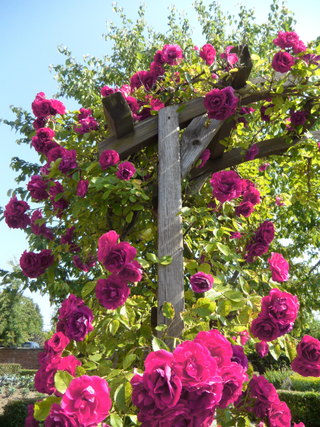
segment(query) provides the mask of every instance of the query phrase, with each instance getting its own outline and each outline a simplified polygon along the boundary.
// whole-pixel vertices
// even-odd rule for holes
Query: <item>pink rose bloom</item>
[[[49,197],[47,186],[48,181],[43,181],[41,177],[37,175],[33,175],[27,186],[27,188],[31,195],[35,200],[39,202],[40,201],[45,200]]]
[[[47,118],[45,117],[40,117],[42,118],[38,118],[34,120],[33,125],[34,129],[37,130],[41,128],[44,128],[47,122]]]
[[[244,346],[246,342],[250,339],[250,336],[247,330],[240,332],[240,337],[241,345]]]
[[[96,297],[101,305],[108,309],[114,310],[125,303],[130,293],[130,290],[128,286],[126,281],[117,276],[113,274],[106,279],[97,279],[97,285],[95,291]]]
[[[105,86],[101,88],[101,95],[104,97],[106,97],[114,93],[115,91],[114,89],[108,86]]]
[[[268,252],[269,247],[268,244],[259,242],[255,243],[250,242],[246,247],[245,250],[247,253],[245,256],[246,262],[251,263],[255,261],[256,257],[260,256]]]
[[[298,44],[299,40],[299,39],[298,35],[294,32],[284,32],[280,31],[277,38],[273,40],[273,43],[277,46],[284,50],[287,48],[292,48]]]
[[[245,161],[250,161],[254,160],[259,151],[259,147],[258,149],[257,144],[254,144],[246,153],[245,157]]]
[[[73,258],[74,265],[78,268],[85,272],[89,272],[92,267],[95,266],[96,262],[95,258],[89,253],[89,254],[84,261],[84,263],[83,263],[78,255],[75,255]]]
[[[238,56],[234,53],[230,53],[231,49],[232,51],[233,46],[228,46],[226,49],[225,53],[220,54],[221,58],[226,60],[226,61],[231,67],[239,60]]]
[[[302,125],[304,124],[306,120],[306,116],[308,113],[304,111],[292,111],[290,114],[290,115],[291,124],[294,126]]]
[[[288,272],[289,270],[289,266],[288,262],[284,259],[282,255],[277,253],[271,253],[271,258],[267,259],[270,266],[270,269],[272,273],[272,280],[279,282],[283,282],[288,280],[289,278]]]
[[[210,158],[210,154],[211,154],[209,149],[205,149],[201,155],[199,159],[201,160],[201,164],[197,167],[199,168],[202,168],[208,160]]]
[[[308,376],[316,377],[320,377],[320,364],[312,363],[308,362],[305,358],[298,356],[292,361],[291,367],[293,371],[305,377],[310,377]]]
[[[106,269],[112,273],[119,273],[120,271],[126,264],[131,263],[136,255],[136,249],[127,242],[123,242],[117,243],[119,236],[115,231],[111,230],[100,237],[99,241],[98,256],[98,261],[104,265]]]
[[[304,336],[300,342],[297,347],[297,355],[303,358],[307,361],[311,363],[320,364],[320,344],[319,340],[308,335],[304,335]]]
[[[137,113],[139,109],[139,106],[137,101],[136,98],[129,96],[126,99],[126,101],[128,104],[133,114]],[[112,150],[105,150],[108,151],[114,151]]]
[[[63,197],[61,198],[57,201],[55,201],[55,197],[59,194],[64,192],[63,186],[57,181],[54,182],[55,186],[51,186],[49,193],[50,195],[50,199],[54,208],[54,214],[60,218],[61,218],[63,214],[63,211],[69,206],[69,202],[65,199]]]
[[[210,183],[213,189],[213,196],[217,198],[217,200],[223,203],[227,201],[230,201],[241,196],[242,190],[242,185],[240,177],[233,171],[223,171],[219,172],[213,173]]]
[[[93,314],[91,309],[84,305],[84,306],[75,309],[69,316],[67,324],[68,328],[67,333],[68,338],[72,339],[78,342],[83,341],[87,334],[91,332],[93,329],[92,323],[93,319]]]
[[[262,341],[258,343],[255,343],[255,349],[258,354],[261,358],[263,358],[267,355],[269,351],[269,347],[267,343],[267,342]]]
[[[56,99],[53,99],[49,102],[51,102],[51,115],[54,115],[58,114],[62,115],[65,114],[66,110],[64,104],[60,101]]]
[[[230,239],[239,239],[243,236],[239,233],[241,232],[236,231],[235,232],[231,232],[230,237]]]
[[[28,406],[28,415],[25,421],[25,427],[39,427],[39,421],[35,420],[34,415],[34,406],[35,405],[31,404],[29,405]]]
[[[54,148],[58,146],[59,146],[53,139],[55,135],[55,132],[50,128],[39,128],[36,133],[36,134],[37,135],[32,138],[32,145],[38,153],[42,153],[46,155],[50,149]]]
[[[176,60],[184,58],[183,57],[183,52],[180,46],[176,44],[171,44],[173,45],[165,45],[162,50],[161,57],[163,62],[168,64],[171,65],[175,65],[179,62]]]
[[[190,280],[191,287],[194,292],[199,293],[205,292],[211,289],[213,285],[213,280],[214,282],[213,276],[210,274],[206,274],[202,272],[198,272],[191,277]]]
[[[150,66],[150,73],[157,77],[162,76],[165,74],[165,71],[161,64],[160,64],[156,62],[152,62]]]
[[[272,341],[280,336],[280,333],[278,323],[273,320],[272,318],[268,317],[264,317],[259,315],[256,319],[253,320],[251,326],[250,331],[252,335],[256,338],[258,338],[262,341],[268,342]]]
[[[256,403],[254,405],[253,411],[257,417],[262,418],[268,415],[269,410],[273,404],[278,404],[280,403],[278,395],[274,386],[265,378],[261,374],[258,378],[255,374],[249,383],[248,388],[250,391],[250,397],[253,397],[257,399]]]
[[[305,427],[305,425],[301,422],[298,424],[294,423],[294,427]]]
[[[42,118],[51,115],[51,101],[47,99],[41,98],[43,99],[40,99],[36,97],[32,104],[32,110],[34,114],[37,118]]]
[[[92,115],[92,110],[90,109],[81,108],[79,111],[81,113],[77,114],[78,121],[79,120],[86,119],[88,117]]]
[[[270,427],[290,427],[291,425],[291,414],[289,409],[286,403],[284,402],[275,402],[277,403],[272,403],[271,406],[269,410],[268,417],[270,425]]]
[[[50,409],[50,412],[48,416],[45,421],[45,427],[55,427],[59,426],[64,427],[75,427],[79,426],[78,422],[74,416],[69,416],[64,412],[59,404],[55,403],[53,403]]]
[[[198,51],[199,51],[199,47],[196,45],[195,44],[193,50]]]
[[[80,252],[81,248],[74,243],[73,242],[73,235],[75,228],[75,226],[74,226],[72,227],[71,227],[66,230],[66,234],[61,236],[60,240],[60,244],[63,245],[69,245],[68,252]]]
[[[155,84],[157,77],[156,75],[148,71],[139,71],[139,78],[147,91],[151,91],[154,84]]]
[[[248,377],[245,373],[243,369],[239,364],[235,362],[231,362],[230,365],[223,367],[219,372],[223,382],[223,390],[222,397],[219,403],[219,408],[226,408],[230,404],[236,401],[241,394],[244,381],[248,381]]]
[[[82,377],[73,379],[62,398],[61,407],[66,414],[70,416],[74,416],[80,424],[86,427],[94,424],[98,424],[106,418],[111,408],[112,404],[110,397],[110,389],[106,380],[96,376],[91,376],[83,375]]]
[[[299,303],[297,297],[290,294],[286,292],[281,292],[279,289],[275,288],[270,290],[269,296],[263,296],[261,303],[261,315],[264,317],[268,315],[281,325],[285,325],[295,322],[299,308]]]
[[[235,213],[239,218],[241,215],[245,217],[249,217],[254,210],[254,205],[249,201],[245,201],[247,202],[241,202],[240,205],[235,208]]]
[[[214,61],[216,56],[216,52],[212,45],[210,44],[205,44],[201,49],[199,53],[199,55],[206,63],[206,65],[211,66]]]
[[[260,243],[266,245],[270,245],[274,238],[275,232],[274,224],[270,221],[265,220],[260,226],[259,226],[255,233],[255,237],[254,238],[255,242]]]
[[[89,182],[88,180],[80,180],[77,185],[77,196],[81,197],[82,199],[85,196],[88,190]]]
[[[266,114],[265,114],[267,109],[274,107],[274,104],[270,103],[270,104],[265,105],[260,108],[261,119],[266,122],[270,122],[270,115]]]
[[[102,169],[103,170],[107,169],[108,167],[116,165],[120,160],[119,155],[116,151],[112,150],[106,150],[100,155],[99,162]]]
[[[5,221],[7,225],[11,228],[17,229],[18,228],[24,229],[31,223],[29,216],[25,212],[31,207],[24,201],[18,201],[17,197],[14,195],[5,207],[4,214]]]
[[[306,47],[304,43],[300,40],[293,48],[293,52],[296,56],[297,55],[302,52],[306,51],[307,48]]]
[[[130,83],[131,91],[132,93],[135,89],[139,89],[143,84],[140,75],[141,72],[142,74],[142,71],[139,71],[133,75],[130,80]]]
[[[125,98],[127,98],[131,92],[131,90],[130,85],[126,84],[122,86],[119,91],[122,93]]]
[[[30,278],[36,278],[45,273],[46,269],[50,267],[54,261],[54,255],[52,254],[52,250],[47,249],[43,249],[40,253],[37,254],[33,252],[24,251],[20,259],[20,266],[24,275]]]
[[[70,342],[69,338],[60,332],[56,332],[47,342],[48,349],[50,349],[55,353],[59,353],[57,354],[61,355],[63,351],[69,343]]]
[[[281,202],[281,197],[277,196],[275,200],[276,205],[279,206],[283,206],[286,204],[283,202]]]
[[[73,294],[70,294],[70,296],[62,302],[62,305],[59,311],[59,319],[62,320],[66,319],[71,315],[74,310],[84,305],[84,301],[77,297]]]
[[[266,170],[269,165],[268,163],[265,163],[261,165],[260,164],[259,171],[261,171],[261,172]]]
[[[201,388],[202,386],[221,382],[221,378],[218,374],[218,367],[215,358],[211,356],[210,352],[204,344],[196,341],[185,341],[177,346],[173,353],[174,359],[174,367],[175,371],[181,380],[182,385],[185,389],[190,391]]]
[[[193,342],[198,342],[206,347],[209,351],[211,355],[215,360],[218,366],[218,369],[221,369],[222,367],[230,365],[233,354],[232,346],[228,340],[216,329],[213,329],[209,331],[202,331],[198,333]]]
[[[134,260],[130,263],[125,264],[121,269],[118,275],[118,277],[124,280],[132,282],[139,282],[142,278],[142,277],[143,272],[140,263]]]
[[[256,205],[260,203],[260,194],[259,190],[254,187],[249,187],[249,189],[244,191],[243,194],[243,202],[249,202],[253,205]]]
[[[117,173],[116,171],[116,176],[121,180],[125,180],[127,181],[135,174],[136,170],[132,163],[128,161],[125,162],[120,164],[119,165]]]
[[[230,86],[227,87],[222,89],[213,89],[205,96],[204,101],[204,106],[208,111],[208,119],[224,120],[236,113],[236,110],[239,99],[234,96],[234,89]]]
[[[61,171],[66,176],[71,169],[75,169],[77,166],[76,160],[77,154],[76,150],[65,150],[65,151],[61,159],[61,161],[59,165],[59,171]]]
[[[274,57],[271,65],[274,70],[281,73],[285,73],[291,70],[291,69],[294,64],[294,59],[288,52],[284,52],[280,51],[280,52],[276,53]]]
[[[48,163],[50,164],[58,159],[63,157],[63,156],[67,150],[64,148],[60,146],[56,147],[55,147],[49,150],[47,154],[48,158]]]
[[[159,99],[154,99],[152,98],[150,102],[151,108],[153,110],[158,111],[163,108],[165,108],[165,104]]]
[[[54,240],[54,236],[51,230],[47,227],[45,223],[44,223],[40,226],[39,224],[35,224],[35,220],[42,219],[42,214],[40,209],[36,209],[38,210],[34,211],[31,217],[31,228],[33,233],[37,235],[42,235],[49,240]]]

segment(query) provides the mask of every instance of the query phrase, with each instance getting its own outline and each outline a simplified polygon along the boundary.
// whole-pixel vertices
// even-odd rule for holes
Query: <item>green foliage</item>
[[[280,400],[286,402],[291,412],[292,418],[296,424],[303,422],[306,426],[311,427],[319,427],[320,425],[319,413],[320,397],[320,393],[312,392],[299,392],[293,391],[277,390]]]
[[[22,370],[18,373],[22,376],[26,376],[30,375],[31,377],[31,375],[34,376],[36,374],[37,370],[33,369],[20,369]]]
[[[276,389],[279,389],[284,388],[283,385],[285,381],[289,378],[293,378],[291,377],[293,373],[291,369],[282,369],[280,370],[266,370],[263,374],[263,375],[267,380],[273,384]]]
[[[14,401],[9,402],[4,408],[4,411],[2,415],[0,415],[0,425],[4,427],[25,427],[25,421],[27,417],[28,413],[28,405],[36,403],[36,399],[32,399],[26,399]]]
[[[0,364],[0,375],[4,375],[17,374],[23,375],[21,369],[21,365],[16,363],[9,363],[7,364]]]
[[[292,383],[292,387],[294,391],[298,391],[303,392],[309,391],[320,392],[320,378],[312,377],[304,377],[296,373],[295,373],[289,377]]]

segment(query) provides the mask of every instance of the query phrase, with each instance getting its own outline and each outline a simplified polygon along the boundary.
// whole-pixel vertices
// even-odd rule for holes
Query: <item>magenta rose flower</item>
[[[251,205],[255,205],[260,203],[260,194],[259,190],[254,187],[249,187],[247,191],[246,189],[243,193],[243,202],[249,202],[253,204]]]
[[[213,415],[216,408],[217,408],[222,396],[223,384],[220,378],[220,381],[209,385],[204,385],[197,389],[191,390],[182,390],[181,400],[188,402],[188,406],[194,418],[194,420],[204,416],[204,414]],[[198,424],[201,425],[208,425],[206,424]]]
[[[115,91],[114,89],[108,86],[105,86],[101,88],[101,95],[104,97],[106,97],[114,93]]]
[[[32,104],[32,110],[35,116],[38,118],[46,117],[52,114],[51,111],[51,101],[47,99],[44,99],[44,97],[38,96],[39,94],[38,94],[35,99]],[[40,94],[43,94],[45,96],[41,91]]]
[[[206,347],[209,351],[211,355],[215,360],[218,366],[218,369],[220,369],[224,366],[230,365],[233,354],[232,346],[228,340],[216,329],[213,329],[209,331],[202,331],[198,333],[193,342],[198,342]]]
[[[228,46],[226,49],[225,53],[221,53],[220,55],[222,59],[225,59],[228,64],[232,67],[232,65],[233,65],[237,62],[239,58],[238,57],[235,53],[230,53],[230,52],[233,48],[233,46]]]
[[[135,174],[136,170],[132,163],[128,161],[125,162],[120,164],[119,165],[117,173],[116,171],[116,176],[121,180],[125,180],[127,181]]]
[[[302,125],[304,124],[306,120],[306,116],[308,113],[304,111],[292,111],[290,114],[290,115],[291,124],[294,126]]]
[[[122,279],[118,276],[112,274],[106,279],[98,279],[96,289],[95,287],[96,297],[101,305],[102,304],[105,308],[114,310],[125,303],[130,293],[130,290],[128,286],[126,281]]]
[[[261,224],[260,225],[257,230],[256,230],[254,239],[256,243],[260,243],[264,245],[270,245],[274,238],[275,233],[274,224],[271,222],[266,220]]]
[[[292,362],[291,366],[293,371],[296,372],[302,376],[307,377],[311,376],[314,377],[320,377],[320,364],[316,363],[309,362],[304,358],[300,356],[297,356]]]
[[[52,254],[52,250],[45,249],[38,253],[24,251],[20,259],[20,266],[24,275],[30,278],[36,278],[45,273],[46,269],[50,267],[54,261],[54,255]]]
[[[53,403],[50,409],[50,412],[45,421],[45,427],[75,427],[79,426],[79,425],[75,416],[70,416],[66,414],[59,404],[55,403]]]
[[[77,114],[78,121],[79,120],[86,119],[86,118],[91,116],[92,115],[92,111],[89,107],[89,109],[82,108],[79,110],[79,114]]]
[[[143,376],[143,382],[145,387],[149,392],[150,396],[154,399],[156,406],[160,409],[170,408],[176,405],[181,395],[182,385],[178,376],[172,368],[173,360],[173,354],[165,350],[160,350],[155,352],[151,352],[147,357],[145,361],[145,372]]]
[[[256,257],[260,256],[268,252],[269,247],[267,244],[258,242],[256,243],[249,243],[246,247],[245,249],[247,253],[245,257],[246,261],[249,263],[251,263],[255,261]]]
[[[91,309],[85,305],[74,310],[69,317],[68,322],[68,337],[78,342],[83,340],[89,332],[93,330],[92,322],[93,320],[93,314]]]
[[[285,73],[291,70],[291,69],[294,64],[294,59],[288,52],[284,52],[280,51],[280,52],[276,53],[274,57],[271,65],[275,71],[282,73]]]
[[[173,45],[165,45],[162,50],[161,57],[163,63],[166,63],[170,65],[175,65],[179,62],[176,61],[183,58],[183,52],[180,46],[176,44],[171,44]]]
[[[278,323],[271,318],[267,317],[258,316],[257,318],[253,320],[250,330],[251,334],[256,338],[258,338],[262,341],[268,342],[273,340],[280,336],[280,333]]]
[[[261,374],[258,378],[255,374],[249,383],[248,388],[250,393],[250,397],[253,397],[257,399],[253,409],[254,412],[257,417],[262,418],[266,416],[272,404],[280,403],[278,395],[274,386],[265,378]]]
[[[165,71],[161,64],[160,64],[156,62],[152,62],[150,66],[150,73],[151,73],[157,78],[159,76],[163,76],[165,72]]]
[[[235,232],[231,232],[230,237],[230,239],[239,239],[243,236],[239,233],[241,232],[236,231]]]
[[[59,310],[59,317],[57,317],[61,320],[64,320],[68,318],[72,313],[74,310],[84,305],[84,301],[77,297],[73,294],[71,294],[68,298],[63,301],[60,309]]]
[[[199,55],[206,63],[206,65],[211,66],[214,61],[216,56],[216,52],[212,45],[210,44],[205,44],[201,49],[199,53]]]
[[[118,275],[121,279],[132,282],[139,282],[142,278],[142,268],[140,264],[140,263],[134,260],[130,263],[124,265],[122,269],[120,271]]]
[[[260,171],[262,172],[266,170],[269,165],[268,163],[263,163],[265,164],[260,165],[259,170]]]
[[[80,180],[77,185],[77,196],[81,197],[82,199],[85,196],[88,190],[89,185],[89,181],[87,180]]]
[[[214,282],[213,276],[210,274],[206,274],[202,272],[198,272],[191,277],[190,280],[191,287],[194,292],[199,293],[205,292],[211,289],[213,285],[213,280]]]
[[[289,409],[286,403],[284,402],[275,402],[277,403],[272,403],[269,410],[268,417],[270,425],[270,427],[290,427],[291,425],[291,414]]]
[[[73,243],[73,234],[75,229],[75,225],[71,227],[66,230],[66,234],[61,236],[60,241],[61,245],[69,245],[68,252],[80,252],[81,249],[77,244]]]
[[[192,415],[190,410],[188,406],[188,401],[181,399],[175,407],[171,408],[167,408],[162,411],[158,410],[152,419],[147,417],[147,424],[143,423],[142,426],[147,425],[145,426],[160,427],[185,427],[194,425]],[[152,420],[152,425],[151,421]]]
[[[150,105],[152,110],[157,111],[161,110],[159,109],[165,108],[165,104],[159,99],[153,98],[150,101]]]
[[[41,128],[44,128],[47,122],[47,118],[45,117],[40,117],[42,118],[38,118],[34,120],[33,125],[34,129],[37,130]]]
[[[61,355],[66,346],[70,343],[70,339],[60,332],[56,332],[47,342],[47,347],[53,351],[53,352],[58,354]]]
[[[50,164],[58,159],[62,158],[67,150],[64,148],[60,146],[58,146],[51,149],[47,152],[48,159],[48,163]]]
[[[47,182],[43,181],[41,177],[37,175],[33,175],[27,186],[27,188],[31,195],[35,200],[39,202],[39,201],[46,200],[49,196],[48,192],[47,191]]]
[[[223,89],[213,89],[205,96],[204,101],[204,105],[208,112],[208,118],[213,119],[220,120],[224,120],[234,114],[236,110],[238,102],[238,98],[234,96],[234,89],[230,86]]]
[[[37,135],[32,138],[32,145],[38,153],[42,153],[46,155],[52,149],[59,146],[53,139],[55,135],[55,132],[50,128],[41,128],[37,130],[36,134]]]
[[[217,200],[223,203],[227,201],[230,201],[241,196],[242,190],[242,185],[241,180],[237,174],[233,171],[222,171],[213,174],[210,183],[213,189],[213,196],[217,198]]]
[[[220,377],[221,376],[223,384],[223,388],[222,397],[219,403],[219,408],[226,408],[230,404],[236,401],[241,394],[244,381],[249,380],[243,369],[238,363],[232,362],[228,366],[224,366],[219,372]]]
[[[51,230],[47,227],[45,223],[41,224],[43,225],[35,224],[35,220],[42,219],[42,214],[40,209],[36,209],[38,210],[34,211],[31,217],[31,228],[34,234],[38,235],[42,235],[49,240],[54,240],[54,236]]]
[[[135,374],[132,378],[130,382],[132,386],[132,403],[140,409],[139,420],[141,417],[152,417],[154,413],[158,409],[153,398],[150,394],[148,389],[146,387],[143,376],[139,374]]]
[[[240,205],[235,208],[235,213],[239,218],[241,215],[245,217],[249,217],[254,210],[254,205],[249,201],[245,201],[247,202],[241,202]]]
[[[87,257],[85,258],[84,263],[83,263],[78,255],[74,256],[73,259],[74,265],[78,268],[85,272],[89,272],[90,269],[95,266],[96,262],[96,260],[94,256],[93,256],[89,253]]]
[[[35,420],[34,415],[34,406],[35,405],[31,404],[29,405],[28,406],[28,415],[25,421],[25,427],[39,427],[39,421]]]
[[[137,101],[136,98],[129,96],[126,99],[127,102],[133,114],[137,113],[139,109],[139,106]],[[110,150],[108,151],[112,151],[114,150]]]
[[[257,155],[259,151],[259,147],[258,149],[257,144],[254,144],[246,153],[245,157],[245,161],[250,161],[254,160],[254,159]]]
[[[111,408],[112,404],[110,397],[110,389],[106,380],[97,376],[90,376],[84,375],[78,378],[73,379],[62,398],[61,407],[67,415],[75,417],[79,423],[85,427],[100,423],[102,421],[107,417]]]
[[[258,354],[261,358],[263,358],[267,355],[269,351],[269,347],[267,343],[267,342],[262,341],[258,343],[255,343],[255,349]]]
[[[277,253],[271,253],[271,258],[267,259],[270,266],[270,269],[272,273],[272,280],[279,282],[283,282],[288,280],[289,276],[288,273],[289,269],[289,265],[287,261],[285,260],[281,254]]]
[[[320,364],[320,344],[319,340],[308,335],[304,335],[304,336],[301,341],[298,345],[297,348],[297,355],[303,358],[307,361],[311,363]]]
[[[267,109],[274,107],[274,104],[270,103],[266,105],[265,105],[260,108],[261,119],[266,122],[270,122],[270,116],[269,114],[265,114]]]
[[[18,201],[17,197],[14,195],[5,207],[4,214],[5,221],[8,226],[15,229],[19,228],[24,229],[29,225],[31,221],[28,215],[25,212],[31,207],[24,201]]]
[[[286,32],[280,31],[277,38],[273,40],[273,43],[277,46],[284,50],[287,48],[292,48],[298,44],[299,40],[299,39],[298,35],[294,32]]]
[[[118,245],[117,243],[119,235],[115,231],[111,230],[100,237],[99,242],[98,257],[98,261],[104,265],[106,269],[112,273],[119,273],[120,271],[126,264],[131,263],[136,255],[136,249],[127,242],[120,242]]]
[[[140,71],[139,74],[139,78],[141,79],[142,83],[147,91],[151,91],[153,86],[156,81],[157,77],[156,75],[151,73],[152,72],[144,71]]]
[[[61,161],[59,165],[59,170],[66,176],[71,169],[75,169],[77,166],[76,160],[77,154],[76,150],[65,150],[65,151],[61,159]]]
[[[261,303],[262,305],[261,310],[261,314],[263,317],[268,315],[281,325],[285,325],[295,322],[299,308],[299,303],[297,297],[290,294],[286,292],[281,292],[279,289],[275,288],[270,290],[269,296],[263,296]]]
[[[59,194],[64,192],[63,186],[57,181],[55,181],[53,187],[52,185],[49,192],[50,196],[50,199],[52,203],[54,210],[55,215],[59,217],[60,219],[63,214],[63,211],[68,208],[69,204],[69,202],[65,199],[63,197],[58,200],[59,201],[55,201],[55,197]]]
[[[201,164],[197,167],[199,168],[202,168],[209,159],[210,158],[210,154],[211,154],[209,149],[205,149],[201,155],[199,159],[201,160]]]
[[[102,169],[103,170],[107,169],[108,167],[116,165],[120,160],[119,155],[116,151],[112,150],[106,150],[100,155],[99,162]]]
[[[135,89],[139,89],[143,84],[141,79],[140,74],[142,71],[139,71],[133,75],[130,80],[130,85],[132,93]]]
[[[306,51],[307,48],[304,43],[300,40],[299,41],[293,48],[293,52],[296,56],[297,55],[302,52]]]
[[[211,356],[210,352],[204,344],[196,341],[186,341],[176,347],[173,353],[174,359],[174,369],[181,380],[182,386],[187,390],[199,389],[203,385],[219,382],[222,381],[218,375],[218,367],[215,358]]]
[[[232,349],[233,353],[231,360],[231,361],[236,363],[240,365],[243,369],[245,373],[248,369],[249,365],[247,356],[245,355],[243,347],[239,345],[232,345]]]

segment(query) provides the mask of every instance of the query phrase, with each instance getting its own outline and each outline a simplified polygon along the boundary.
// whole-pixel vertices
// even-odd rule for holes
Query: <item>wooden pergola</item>
[[[159,111],[159,115],[134,125],[131,111],[121,92],[117,92],[103,99],[104,112],[110,134],[110,137],[99,143],[99,152],[109,149],[117,151],[122,160],[151,144],[158,143],[158,258],[169,254],[173,258],[172,263],[166,266],[158,265],[158,324],[170,324],[168,335],[172,337],[181,337],[183,330],[183,323],[180,314],[184,309],[183,233],[182,228],[182,218],[178,214],[182,209],[181,192],[181,182],[190,172],[190,180],[194,191],[199,191],[206,180],[214,173],[244,162],[244,156],[240,147],[224,153],[226,147],[219,142],[229,136],[233,125],[233,121],[225,121],[211,120],[209,125],[205,127],[207,119],[202,97],[196,98],[186,103],[183,111],[177,112],[179,105],[168,106]],[[250,85],[245,84],[252,67],[248,70],[244,67],[239,73],[240,78],[234,78],[232,85],[241,106],[269,98],[272,88],[263,77],[252,79]],[[256,158],[283,154],[291,146],[302,141],[297,136],[290,146],[282,136],[258,142],[259,153]],[[170,302],[175,310],[175,318],[173,322],[163,316],[162,309],[164,302]],[[203,168],[195,168],[194,166],[202,153],[207,148],[211,150],[210,158]],[[294,83],[287,79],[284,84],[283,96]],[[283,75],[277,72],[276,79],[283,79]],[[179,131],[185,129],[179,142]],[[312,132],[315,137],[319,136],[320,132]]]

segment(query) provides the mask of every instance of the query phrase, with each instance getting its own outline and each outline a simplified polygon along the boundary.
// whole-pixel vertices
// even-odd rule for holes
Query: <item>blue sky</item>
[[[119,19],[113,12],[112,2],[104,0],[93,0],[89,3],[83,0],[57,0],[53,2],[12,0],[8,2],[2,2],[0,18],[1,59],[0,78],[0,118],[13,119],[14,117],[9,108],[10,105],[31,110],[31,103],[38,92],[43,91],[50,98],[57,90],[57,84],[48,70],[49,65],[62,63],[65,58],[56,51],[59,44],[67,46],[78,60],[87,54],[99,57],[110,52],[110,42],[105,42],[102,34],[107,32],[106,21],[111,20],[119,24]],[[24,145],[19,147],[15,142],[18,137],[8,126],[0,123],[0,176],[1,180],[0,195],[0,206],[5,206],[9,201],[7,190],[15,187],[14,179],[16,175],[9,166],[12,157],[16,156],[28,161],[37,162],[38,157],[34,150]],[[146,19],[156,30],[165,31],[168,8],[173,2],[177,9],[185,11],[195,29],[194,43],[200,46],[204,43],[192,4],[194,0],[164,0],[160,1],[146,0],[147,10]],[[317,37],[320,33],[318,20],[320,15],[320,3],[309,0],[303,2],[296,0],[288,0],[286,6],[294,13],[297,20],[296,30],[302,40],[306,42]],[[23,251],[28,248],[23,231],[9,229],[3,220],[0,224],[1,243],[0,248],[0,268],[9,269],[7,262],[14,259],[18,261]],[[248,8],[255,7],[258,24],[266,20],[269,12],[269,1],[244,0],[243,2]],[[28,293],[40,306],[45,322],[45,327],[49,328],[51,310],[48,298]],[[118,2],[128,17],[135,21],[140,0],[124,0]],[[239,2],[235,0],[221,0],[223,10],[237,15]],[[76,104],[70,100],[64,100],[67,109],[77,109]],[[204,4],[209,4],[209,0],[204,0]]]

